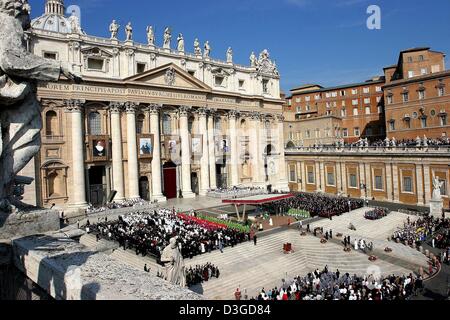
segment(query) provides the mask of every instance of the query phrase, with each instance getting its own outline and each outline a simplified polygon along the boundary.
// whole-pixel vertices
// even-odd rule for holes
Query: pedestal
[[[57,211],[49,210],[37,210],[26,212],[20,212],[16,214],[8,214],[0,211],[0,239],[9,239],[45,233],[51,231],[57,231],[60,227],[59,213]]]
[[[442,216],[443,205],[443,201],[442,199],[440,200],[430,200],[430,214],[432,217],[440,219]]]

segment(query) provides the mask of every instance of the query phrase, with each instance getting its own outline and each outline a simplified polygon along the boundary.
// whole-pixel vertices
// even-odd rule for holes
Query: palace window
[[[393,95],[391,94],[392,95],[388,95],[387,98],[387,103],[389,104],[393,104]]]
[[[357,188],[357,178],[356,174],[350,174],[349,177],[349,187],[352,188]]]
[[[262,85],[263,83],[263,93],[269,93],[269,80],[263,80]]]
[[[329,172],[328,174],[327,172],[327,185],[330,186],[335,186],[335,177],[333,172]]]
[[[422,90],[418,91],[419,100],[424,100],[425,98],[425,90]]]
[[[342,117],[346,117],[347,113],[345,108],[341,110],[341,115]]]
[[[403,92],[405,93],[402,93],[403,102],[406,103],[409,101],[409,93],[407,92]]]
[[[343,137],[348,137],[348,129],[346,128],[345,127],[342,131]]]
[[[239,80],[238,82],[239,88],[240,90],[244,90],[245,89],[244,85],[245,87],[245,81],[243,80]],[[291,105],[291,100],[289,100],[289,105]]]
[[[370,88],[366,87],[368,88],[364,88],[363,91],[364,94],[369,94],[370,92]]]
[[[289,170],[290,168],[290,176],[289,174],[290,178],[290,182],[297,182],[296,175],[296,166],[294,165],[290,165]]]
[[[445,93],[445,88],[443,87],[439,87],[438,90],[438,95],[439,97],[443,97]]]
[[[429,73],[428,72],[427,68],[421,68],[421,75],[425,75]]]
[[[440,117],[440,122],[441,126],[447,126],[448,123],[447,118],[447,114],[442,114]]]
[[[370,115],[371,113],[371,108],[369,107],[365,107],[365,113],[366,115]]]
[[[46,135],[49,136],[57,136],[58,134],[58,120],[57,113],[54,111],[48,111],[46,114]]]
[[[389,123],[390,132],[391,131],[395,131],[395,120],[391,120]]]
[[[311,136],[310,130],[306,130],[305,135],[306,138],[310,138]]]
[[[359,100],[357,99],[353,100],[352,99],[352,104],[353,106],[357,106],[359,104]]]
[[[403,177],[403,192],[410,193],[414,192],[413,191],[413,184],[412,177]]]
[[[96,112],[91,112],[89,115],[88,120],[89,134],[92,135],[101,135],[102,131],[101,124],[101,117],[100,113]]]
[[[427,118],[428,117],[424,116],[421,118],[421,124],[422,128],[426,128],[427,126]]]
[[[383,177],[381,176],[375,176],[375,190],[383,190]]]
[[[215,81],[215,86],[219,87],[223,87],[224,85],[224,81],[225,83],[224,77],[218,76],[217,75],[214,77]]]
[[[359,137],[360,135],[360,128],[356,127],[358,128],[354,128],[354,135],[355,137]]]
[[[371,99],[369,98],[365,98],[364,101],[365,104],[370,104],[371,103]]]
[[[358,93],[358,89],[352,89],[352,95],[357,95]]]
[[[43,55],[44,58],[47,59],[53,60],[57,60],[57,53],[51,52],[44,52]]]
[[[314,171],[312,171],[308,170],[308,184],[315,184],[315,180]]]
[[[414,76],[414,71],[408,71],[408,78],[413,78]]]
[[[359,111],[358,108],[354,108],[353,110],[353,114],[354,116],[358,116],[359,115]]]

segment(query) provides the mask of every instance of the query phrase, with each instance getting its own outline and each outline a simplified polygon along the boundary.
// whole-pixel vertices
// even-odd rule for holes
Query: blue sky
[[[213,58],[224,59],[228,46],[233,46],[235,63],[248,64],[251,51],[259,52],[267,47],[280,70],[282,89],[286,92],[296,86],[308,83],[317,83],[327,86],[331,86],[367,80],[373,76],[382,74],[382,68],[397,62],[399,50],[425,45],[450,54],[450,0],[254,0],[165,0],[65,0],[66,6],[73,4],[80,5],[82,12],[82,25],[87,34],[109,37],[108,27],[112,19],[116,19],[122,27],[130,20],[133,24],[135,41],[146,43],[145,27],[152,24],[156,29],[157,43],[161,45],[164,27],[172,27],[174,38],[181,32],[185,36],[187,50],[192,52],[194,38],[198,37],[202,44],[207,40],[211,42]],[[382,12],[382,30],[370,30],[366,28],[367,7],[372,4],[380,5]],[[31,0],[33,18],[43,12],[44,0]],[[120,38],[125,37],[123,29]],[[449,61],[448,56],[446,62],[448,69]]]

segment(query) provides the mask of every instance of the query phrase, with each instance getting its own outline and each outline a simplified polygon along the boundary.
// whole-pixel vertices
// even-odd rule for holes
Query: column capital
[[[240,113],[236,110],[231,110],[228,112],[228,116],[230,120],[235,120],[240,117]]]
[[[109,108],[110,113],[116,113],[116,114],[121,112],[123,108],[123,103],[119,102],[110,102],[109,106],[108,110]]]
[[[198,108],[197,110],[197,114],[201,117],[206,117],[208,114],[208,110],[209,109],[205,108],[201,107],[203,108]]]
[[[159,114],[160,109],[161,110],[163,106],[160,104],[150,104],[148,107],[148,108],[150,112],[150,114]]]
[[[136,113],[137,107],[138,109],[138,104],[137,104],[133,102],[126,102],[124,105],[126,113],[132,113],[132,114]]]
[[[260,121],[262,118],[262,114],[258,112],[252,112],[249,114],[249,118],[250,117],[252,121]]]
[[[285,120],[285,119],[284,115],[276,115],[276,118],[279,123],[283,123]]]
[[[66,107],[65,107],[67,112],[82,112],[85,102],[85,100],[75,99],[67,99],[69,100],[64,100]]]
[[[213,108],[209,108],[207,109],[208,111],[208,115],[211,117],[215,117],[218,111],[217,109]]]
[[[178,109],[179,115],[183,117],[187,117],[191,109],[191,107],[187,106],[180,106]]]

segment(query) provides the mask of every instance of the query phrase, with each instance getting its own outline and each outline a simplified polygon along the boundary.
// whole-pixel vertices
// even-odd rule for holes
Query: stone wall
[[[51,236],[34,236],[13,240],[13,257],[14,265],[55,299],[60,300],[199,300],[203,298],[187,289],[176,286],[142,271],[132,268],[101,253],[92,252],[82,245],[61,235]]]
[[[0,211],[0,239],[11,239],[16,237],[25,236],[59,230],[60,226],[59,213],[51,210],[38,210],[17,214],[7,214]]]

